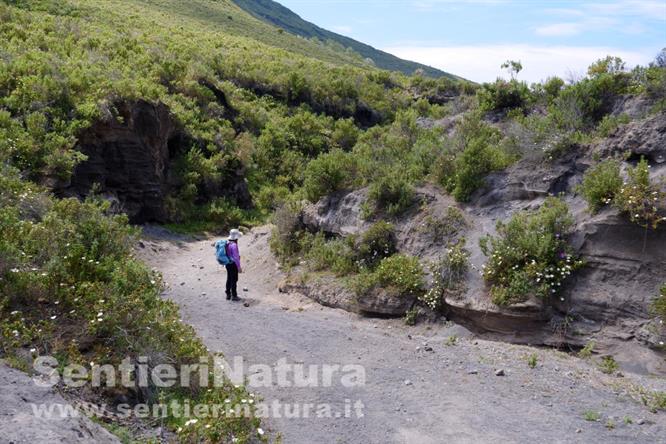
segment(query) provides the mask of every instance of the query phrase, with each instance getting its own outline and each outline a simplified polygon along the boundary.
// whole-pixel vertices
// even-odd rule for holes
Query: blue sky
[[[323,27],[354,38],[407,59],[422,62],[476,81],[491,81],[502,74],[499,66],[506,59],[520,59],[525,67],[519,78],[530,81],[539,81],[551,75],[567,78],[581,76],[591,62],[608,54],[621,56],[631,65],[648,63],[666,43],[666,0],[567,1],[523,0],[323,0],[277,0],[303,17]]]

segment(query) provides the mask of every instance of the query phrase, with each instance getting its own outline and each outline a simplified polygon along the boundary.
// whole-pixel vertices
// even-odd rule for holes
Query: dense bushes
[[[620,173],[620,165],[619,161],[613,160],[606,160],[591,168],[586,172],[582,183],[579,188],[579,191],[588,204],[589,210],[594,213],[604,206],[610,204],[622,187],[623,183]]]
[[[475,191],[485,183],[485,176],[492,171],[503,169],[512,163],[514,158],[501,143],[502,137],[498,130],[483,122],[478,114],[468,114],[457,127],[457,139],[449,150],[441,154],[436,164],[438,169],[434,175],[458,201],[467,201]]]
[[[272,220],[275,226],[271,235],[270,244],[271,251],[284,263],[293,265],[298,262],[298,254],[301,249],[301,240],[303,233],[303,227],[301,219],[301,204],[296,202],[287,201],[274,212]]]
[[[396,253],[397,251],[395,230],[393,225],[384,221],[378,221],[362,234],[356,246],[356,252],[357,261],[360,265],[365,267],[374,268],[379,261]]]
[[[351,187],[356,177],[356,167],[355,158],[350,154],[337,149],[328,153],[324,154],[315,159],[310,162],[305,170],[303,187],[306,198],[312,202],[315,202],[324,196]]]
[[[416,257],[398,254],[382,259],[374,270],[364,269],[359,275],[355,277],[353,284],[356,292],[361,295],[378,288],[384,289],[399,296],[419,296],[423,291],[425,284],[423,269]]]
[[[486,83],[478,90],[477,95],[481,111],[499,111],[525,107],[529,105],[532,99],[530,90],[526,83],[515,80],[506,81],[502,79],[498,79],[493,83]]]
[[[446,249],[445,254],[439,261],[433,264],[431,268],[433,279],[431,288],[425,293],[420,296],[420,300],[431,309],[436,311],[440,309],[444,297],[459,294],[465,289],[465,277],[469,267],[469,259],[470,253],[464,247],[464,238],[461,242]]]
[[[413,185],[405,178],[399,176],[399,172],[395,170],[395,174],[388,172],[386,176],[382,176],[370,185],[368,192],[368,197],[370,208],[370,214],[374,214],[382,212],[389,216],[397,216],[401,214],[414,204],[415,200],[415,191]]]
[[[489,285],[493,302],[499,305],[506,305],[526,300],[531,296],[537,296],[543,299],[556,295],[560,290],[564,281],[581,263],[574,257],[566,239],[573,225],[573,220],[570,215],[566,203],[556,198],[548,198],[539,210],[518,212],[507,223],[497,222],[497,236],[488,236],[481,239],[480,243],[483,253],[490,258],[484,266],[484,278]]]
[[[150,356],[149,367],[167,363],[177,365],[197,363],[210,354],[191,328],[180,321],[177,305],[160,297],[162,286],[160,277],[131,255],[136,231],[128,226],[125,216],[105,216],[109,204],[92,200],[81,202],[75,199],[53,200],[39,190],[20,181],[15,171],[5,168],[0,174],[0,355],[20,363],[25,350],[30,349],[33,356],[43,355],[58,356],[61,370],[67,364],[92,365],[88,363],[119,365],[125,357],[135,362],[139,356]],[[187,399],[193,403],[209,404],[229,399],[236,404],[249,395],[245,390],[228,383],[221,387],[206,390],[198,386],[165,388],[147,387],[140,396],[148,403]],[[199,439],[247,442],[256,437],[257,419],[224,417],[218,419],[207,428],[183,428],[178,435],[183,440]],[[165,425],[175,430],[190,418],[170,416],[164,419]],[[106,395],[102,388],[98,396]]]
[[[666,217],[663,216],[657,206],[658,202],[663,202],[666,198],[666,193],[662,192],[657,184],[652,183],[650,176],[649,166],[646,158],[642,158],[634,168],[630,168],[627,172],[629,179],[618,192],[616,196],[616,204],[620,210],[627,214],[631,221],[643,227],[648,228],[656,229],[659,224],[666,222]]]

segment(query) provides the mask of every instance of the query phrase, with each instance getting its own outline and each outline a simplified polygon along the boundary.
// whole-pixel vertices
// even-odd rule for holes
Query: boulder
[[[2,433],[2,442],[11,443],[91,443],[112,444],[121,443],[118,439],[101,426],[93,422],[83,414],[76,417],[70,415],[60,416],[61,409],[73,408],[70,404],[52,388],[48,388],[37,386],[28,375],[9,367],[0,361],[0,429]],[[50,409],[55,414],[51,417],[34,415],[34,408],[41,408]]]
[[[356,296],[356,304],[360,313],[368,314],[390,316],[403,316],[413,305],[415,301],[415,297],[405,295],[401,295],[386,289],[376,288],[363,295]]]
[[[362,189],[349,192],[339,192],[323,198],[315,204],[306,206],[303,212],[303,222],[307,228],[313,231],[322,231],[329,234],[340,235],[347,235],[356,233],[364,230],[370,224],[362,219],[362,206],[367,198],[367,189]]]

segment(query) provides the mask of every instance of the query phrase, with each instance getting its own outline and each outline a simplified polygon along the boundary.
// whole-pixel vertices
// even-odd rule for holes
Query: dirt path
[[[366,369],[365,386],[345,388],[338,377],[330,387],[302,388],[272,386],[256,390],[269,405],[275,400],[285,403],[327,403],[342,413],[347,399],[364,403],[363,417],[317,418],[274,418],[268,421],[268,427],[282,434],[285,443],[512,443],[535,442],[624,443],[629,442],[666,443],[666,414],[653,414],[627,396],[628,386],[637,385],[666,390],[666,381],[630,375],[621,378],[606,376],[585,361],[556,352],[477,339],[459,326],[442,324],[407,327],[399,320],[366,319],[346,312],[322,307],[300,296],[279,294],[276,287],[282,275],[268,249],[269,230],[265,226],[242,238],[240,245],[245,271],[240,278],[239,289],[246,286],[249,291],[242,293],[249,306],[225,301],[224,294],[225,272],[214,260],[212,241],[178,241],[157,230],[149,229],[140,255],[162,272],[170,287],[165,296],[181,305],[184,321],[194,326],[211,351],[223,351],[226,357],[243,356],[246,367],[253,364],[275,365],[282,358],[293,364],[360,364]],[[538,363],[534,370],[527,365],[527,356],[537,354]],[[600,413],[599,421],[586,421],[585,412]],[[455,345],[445,345],[452,335],[459,337]],[[503,376],[495,375],[501,368]]]

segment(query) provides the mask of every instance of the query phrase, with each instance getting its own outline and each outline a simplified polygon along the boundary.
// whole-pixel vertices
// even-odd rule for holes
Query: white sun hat
[[[242,233],[237,229],[232,229],[231,231],[230,229],[229,240],[238,240],[242,235]]]

